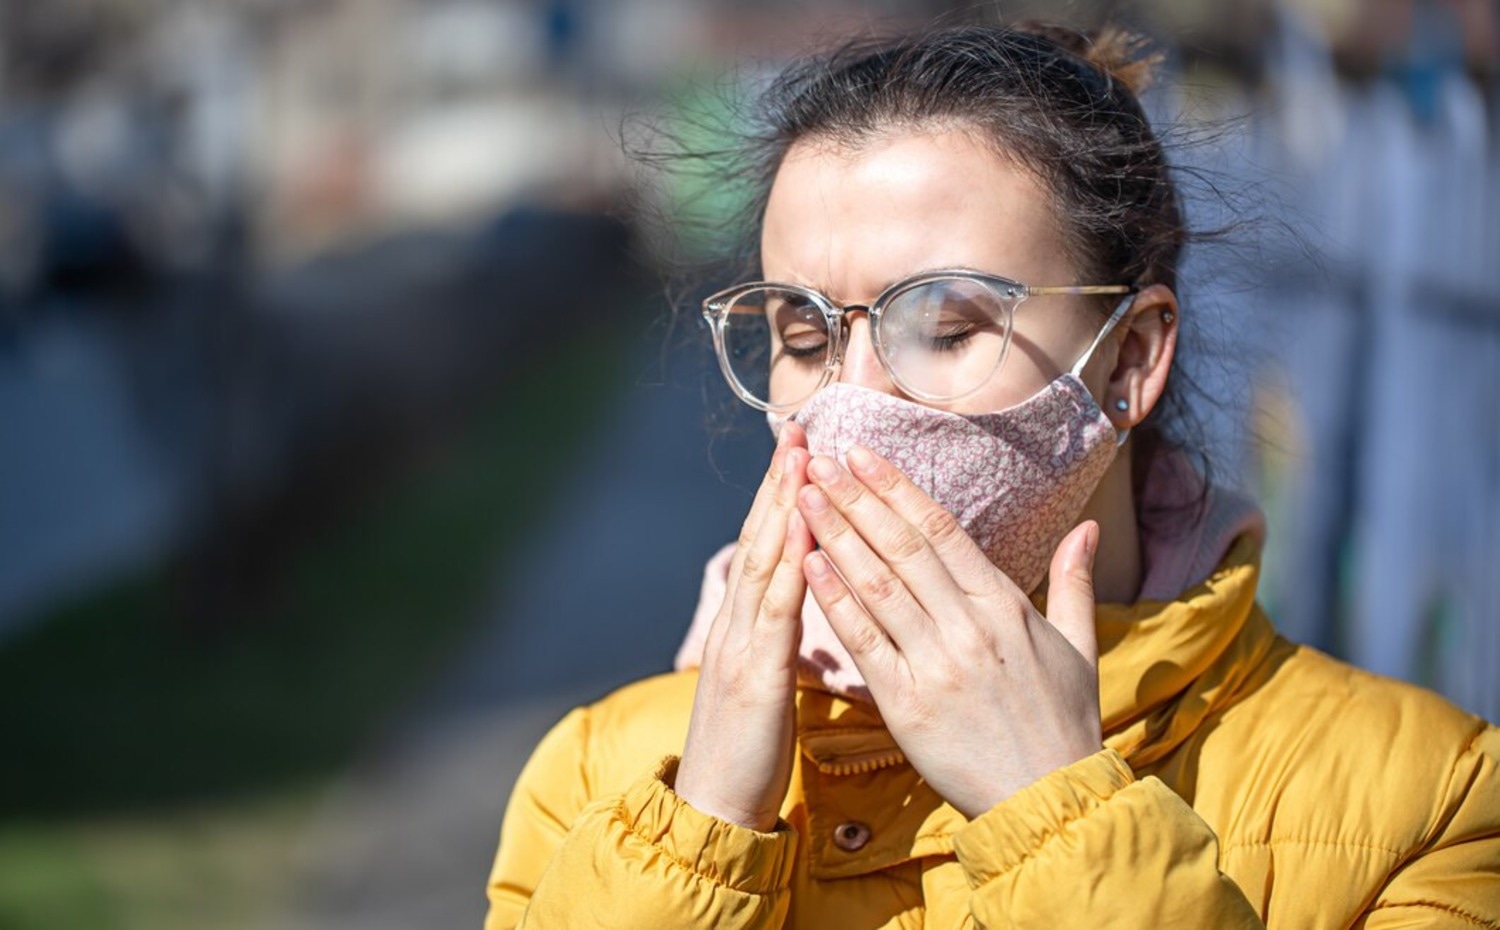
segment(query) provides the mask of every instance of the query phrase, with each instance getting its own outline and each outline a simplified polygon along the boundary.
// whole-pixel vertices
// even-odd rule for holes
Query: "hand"
[[[796,665],[805,590],[802,560],[812,549],[812,538],[796,508],[797,493],[805,484],[809,454],[801,427],[789,422],[782,426],[778,446],[742,529],[729,572],[725,600],[709,632],[675,790],[691,806],[713,816],[764,832],[773,828],[789,784],[793,760]]]
[[[891,733],[918,772],[950,804],[972,819],[1045,774],[1097,752],[1102,746],[1092,572],[1099,526],[1088,520],[1065,537],[1051,560],[1048,617],[1042,618],[1023,591],[993,565],[953,517],[886,460],[858,446],[847,455],[852,473],[821,455],[808,465],[809,484],[799,494],[799,508],[822,550],[804,557],[804,570],[813,594],[860,670]]]

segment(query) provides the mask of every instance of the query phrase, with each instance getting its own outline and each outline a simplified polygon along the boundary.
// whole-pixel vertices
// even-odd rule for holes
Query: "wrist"
[[[778,819],[778,815],[751,812],[737,807],[719,802],[710,796],[687,794],[677,791],[678,797],[695,810],[720,821],[762,833],[773,832]]]
[[[1030,772],[1012,772],[1009,777],[993,778],[994,769],[990,769],[990,776],[981,784],[976,784],[955,799],[944,798],[958,811],[971,821],[1005,802],[1018,793],[1053,774],[1092,756],[1103,749],[1102,741],[1097,745],[1084,749],[1076,749],[1045,764]]]
[[[762,833],[772,832],[780,815],[775,811],[757,811],[744,806],[727,803],[704,785],[698,784],[685,760],[678,767],[675,779],[669,780],[667,786],[684,802],[697,811],[713,818]]]

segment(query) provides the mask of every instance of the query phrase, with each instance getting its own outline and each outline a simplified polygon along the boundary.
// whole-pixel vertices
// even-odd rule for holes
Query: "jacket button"
[[[834,831],[834,844],[846,852],[854,852],[864,847],[871,838],[871,831],[867,824],[856,821],[850,821],[837,826]]]

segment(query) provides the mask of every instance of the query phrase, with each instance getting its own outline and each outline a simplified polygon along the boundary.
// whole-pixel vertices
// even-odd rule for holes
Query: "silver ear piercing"
[[[1116,400],[1114,405],[1117,410],[1121,412],[1125,412],[1129,410],[1129,403],[1127,399],[1121,398]]]
[[[1175,314],[1170,311],[1163,311],[1161,317],[1163,323],[1170,324],[1175,320]]]

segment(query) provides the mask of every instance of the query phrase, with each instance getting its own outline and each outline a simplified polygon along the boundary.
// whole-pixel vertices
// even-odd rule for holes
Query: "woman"
[[[954,29],[872,47],[853,47],[788,73],[771,91],[759,244],[761,281],[728,289],[705,302],[723,369],[735,393],[770,415],[780,442],[727,565],[711,565],[701,616],[678,659],[688,669],[632,685],[565,718],[537,748],[511,798],[491,881],[489,927],[1500,926],[1500,733],[1428,693],[1362,673],[1280,639],[1254,602],[1261,533],[1254,510],[1208,489],[1160,429],[1180,323],[1173,278],[1185,232],[1166,162],[1132,92],[1134,42],[1040,27]]]

